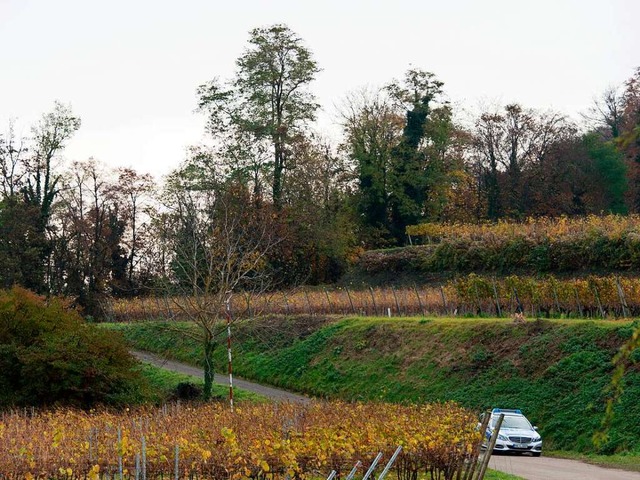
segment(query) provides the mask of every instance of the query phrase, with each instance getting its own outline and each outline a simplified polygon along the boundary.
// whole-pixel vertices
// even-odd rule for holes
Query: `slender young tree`
[[[274,215],[264,209],[254,209],[247,187],[234,179],[226,180],[217,176],[214,170],[202,170],[190,163],[170,176],[167,191],[169,213],[165,227],[170,233],[163,236],[171,241],[172,251],[173,289],[182,294],[175,305],[198,326],[197,338],[204,346],[204,398],[210,399],[214,377],[213,352],[225,325],[225,306],[231,295],[241,293],[246,296],[266,289],[271,284],[267,258],[272,249],[281,241],[273,224]]]

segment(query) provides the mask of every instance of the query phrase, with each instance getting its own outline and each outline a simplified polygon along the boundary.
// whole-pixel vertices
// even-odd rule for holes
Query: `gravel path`
[[[237,377],[233,376],[234,387],[259,394],[276,401],[283,401],[300,402],[305,403],[311,401],[308,397],[272,387],[262,385],[247,381]],[[203,379],[203,369],[179,362],[165,359],[158,355],[146,352],[136,351],[131,352],[140,360],[168,370],[193,376]],[[215,382],[228,386],[228,376],[215,375]]]

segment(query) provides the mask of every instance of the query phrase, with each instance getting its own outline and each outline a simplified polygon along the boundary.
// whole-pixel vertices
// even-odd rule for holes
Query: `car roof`
[[[492,415],[497,415],[502,414],[514,416],[524,416],[521,410],[517,409],[509,409],[493,408],[491,412]]]

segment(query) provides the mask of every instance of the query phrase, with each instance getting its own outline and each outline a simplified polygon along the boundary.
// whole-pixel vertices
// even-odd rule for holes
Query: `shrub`
[[[121,338],[113,332],[104,332],[83,321],[78,313],[70,309],[59,299],[45,299],[21,288],[14,288],[9,291],[0,291],[0,406],[23,405],[43,405],[64,404],[88,407],[98,404],[118,404],[130,401],[140,391],[141,379],[133,369],[136,363]]]

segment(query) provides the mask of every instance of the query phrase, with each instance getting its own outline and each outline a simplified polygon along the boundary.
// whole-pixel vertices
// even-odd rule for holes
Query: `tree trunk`
[[[204,348],[204,380],[203,397],[205,401],[211,400],[214,378],[213,357],[213,353],[215,345],[212,337],[208,335],[205,337]]]
[[[282,193],[282,178],[284,167],[284,146],[281,140],[277,139],[275,142],[275,151],[272,193],[274,206],[279,211],[282,205],[281,201]]]

